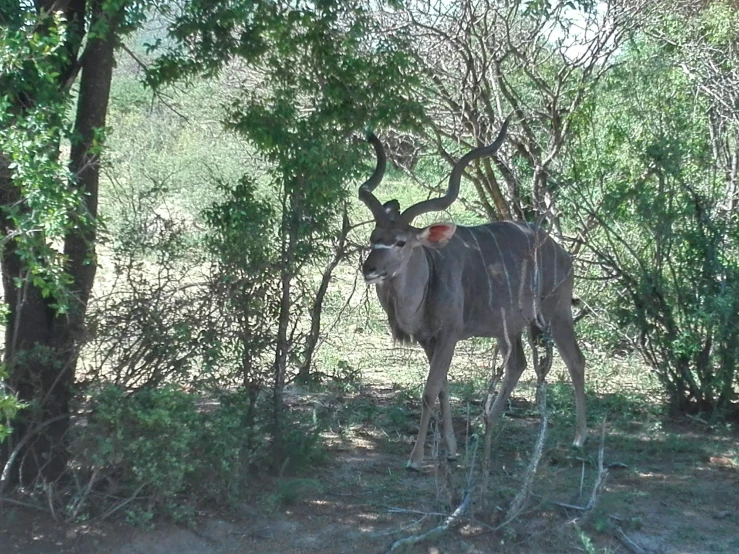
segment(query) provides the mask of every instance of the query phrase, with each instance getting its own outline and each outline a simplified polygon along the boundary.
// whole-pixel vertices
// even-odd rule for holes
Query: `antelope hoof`
[[[405,467],[408,472],[419,473],[421,472],[419,464],[410,460],[409,460],[406,465]]]

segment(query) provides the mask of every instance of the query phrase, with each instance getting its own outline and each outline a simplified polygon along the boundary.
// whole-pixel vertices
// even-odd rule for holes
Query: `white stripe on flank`
[[[502,264],[505,276],[511,304],[513,304],[512,290],[508,271],[503,254],[503,253],[495,235],[489,227],[484,227],[488,232],[492,238],[498,250],[500,258],[501,264]]]
[[[505,222],[515,226],[519,231],[523,233],[526,239],[529,249],[531,249],[531,238],[530,234],[534,232],[528,224],[510,221]]]
[[[483,253],[473,229],[471,228],[467,228],[474,241],[476,245],[477,250],[480,255],[483,270],[486,275],[489,291],[489,306],[492,311],[493,294],[492,283],[490,277],[490,273],[484,259]]]

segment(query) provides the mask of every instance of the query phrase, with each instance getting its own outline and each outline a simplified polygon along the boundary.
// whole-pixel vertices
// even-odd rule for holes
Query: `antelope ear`
[[[431,225],[420,231],[418,238],[422,245],[430,247],[442,247],[451,239],[456,231],[456,224],[452,223],[441,223]]]

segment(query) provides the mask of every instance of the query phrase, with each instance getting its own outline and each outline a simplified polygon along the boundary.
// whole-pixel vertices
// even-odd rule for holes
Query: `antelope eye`
[[[404,247],[407,241],[401,240],[396,243],[396,246],[400,247]]]

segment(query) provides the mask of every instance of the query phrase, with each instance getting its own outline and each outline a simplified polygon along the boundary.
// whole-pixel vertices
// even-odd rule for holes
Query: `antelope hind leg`
[[[584,384],[585,359],[577,343],[571,316],[551,326],[553,339],[569,371],[573,383],[576,405],[576,431],[573,446],[577,448],[582,448],[587,437],[587,429]]]

